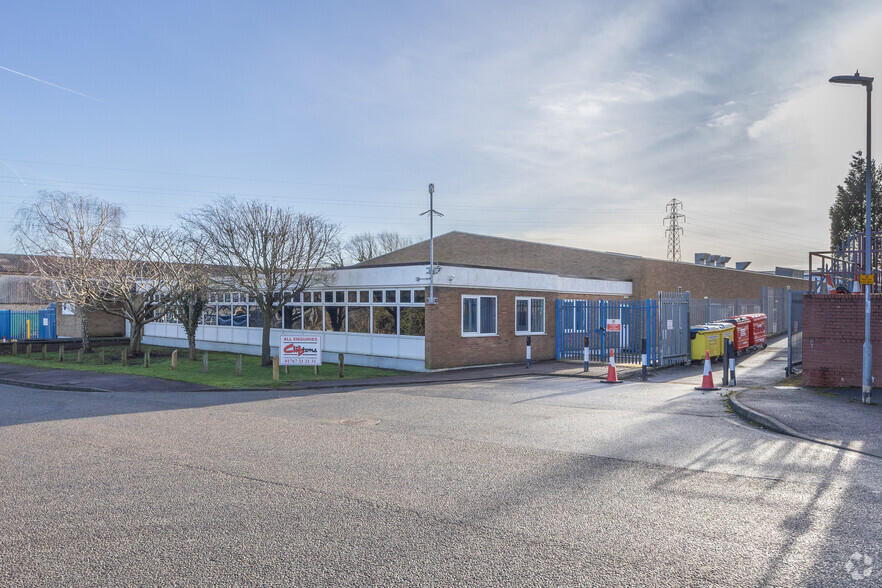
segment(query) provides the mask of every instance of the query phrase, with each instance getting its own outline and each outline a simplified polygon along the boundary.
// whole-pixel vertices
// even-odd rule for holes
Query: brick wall
[[[88,328],[90,337],[114,337],[125,336],[125,322],[122,318],[102,312],[88,312]],[[82,336],[82,331],[79,310],[76,315],[64,315],[59,303],[56,307],[56,333],[58,337],[71,337],[78,338]]]
[[[733,268],[718,268],[683,262],[673,262],[643,258],[640,272],[634,279],[634,297],[639,299],[656,298],[659,291],[676,291],[679,286],[685,291],[690,291],[692,298],[761,298],[763,285],[770,288],[784,288],[789,286],[794,291],[808,290],[809,285],[807,280],[737,270]]]
[[[841,387],[862,386],[862,348],[864,340],[864,295],[806,295],[804,299],[803,318],[803,383],[808,386]],[[873,319],[871,338],[873,349],[873,375],[877,386],[882,384],[882,295],[872,296],[871,315]]]
[[[545,335],[531,335],[532,359],[537,361],[555,358],[555,301],[559,298],[596,300],[604,297],[599,296],[513,290],[499,290],[468,288],[436,287],[434,291],[439,303],[435,305],[427,305],[426,320],[426,368],[431,369],[525,362],[526,335],[515,335],[515,301],[517,297],[545,298]],[[497,296],[497,336],[462,337],[462,298],[463,294]]]

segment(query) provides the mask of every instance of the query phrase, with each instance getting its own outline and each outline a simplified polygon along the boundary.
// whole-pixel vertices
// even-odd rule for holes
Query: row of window
[[[462,336],[466,337],[481,336],[491,336],[497,334],[497,296],[462,295]],[[545,334],[545,298],[515,297],[515,335]]]
[[[271,327],[292,330],[343,332],[385,335],[425,336],[425,308],[421,306],[340,306],[301,305],[283,306],[283,312],[275,315],[271,321]],[[242,304],[207,304],[204,309],[201,324],[210,326],[263,327],[263,313],[257,306]],[[158,322],[176,323],[177,321],[171,313]]]
[[[320,304],[425,304],[425,293],[424,289],[409,290],[383,289],[381,290],[342,290],[310,291],[294,294],[290,304],[308,303]],[[246,303],[253,302],[248,294],[236,292],[225,292],[221,293],[210,293],[208,303]]]

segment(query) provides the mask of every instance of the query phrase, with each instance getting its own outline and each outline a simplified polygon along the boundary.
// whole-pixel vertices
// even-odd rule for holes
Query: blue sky
[[[428,183],[435,183],[435,208],[445,213],[435,231],[459,230],[664,258],[667,246],[662,221],[666,203],[675,196],[685,204],[684,261],[703,250],[755,262],[751,269],[807,265],[808,251],[828,248],[829,206],[856,149],[865,149],[865,97],[859,88],[830,86],[829,76],[855,72],[882,77],[882,5],[870,2],[511,2],[57,2],[6,3],[0,15],[0,170],[0,203],[6,208],[0,250],[15,249],[9,230],[15,209],[43,189],[87,192],[125,205],[129,224],[175,225],[177,216],[225,194],[262,198],[339,222],[347,234],[388,229],[419,239],[427,238]]]

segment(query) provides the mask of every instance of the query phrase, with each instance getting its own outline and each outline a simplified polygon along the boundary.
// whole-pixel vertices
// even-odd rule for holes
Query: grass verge
[[[49,353],[46,361],[35,351],[30,359],[23,355],[13,356],[0,356],[0,362],[18,365],[143,376],[189,382],[202,386],[224,388],[274,388],[290,386],[303,381],[340,381],[338,364],[326,364],[319,367],[319,374],[315,375],[313,366],[291,366],[287,375],[281,366],[278,382],[272,379],[272,367],[260,367],[260,356],[242,355],[242,377],[236,377],[236,354],[210,351],[197,351],[197,361],[188,360],[188,349],[178,349],[177,370],[171,369],[171,355],[175,348],[151,346],[145,346],[143,351],[150,350],[150,367],[144,367],[144,357],[130,358],[126,365],[122,365],[121,358],[124,347],[104,347],[83,355],[83,363],[77,363],[77,349],[66,349],[64,362],[58,362],[58,353]],[[360,379],[399,375],[404,372],[394,370],[355,366],[344,366],[344,379]],[[203,373],[202,353],[208,353],[208,373]],[[104,350],[105,364],[100,363],[100,350]]]

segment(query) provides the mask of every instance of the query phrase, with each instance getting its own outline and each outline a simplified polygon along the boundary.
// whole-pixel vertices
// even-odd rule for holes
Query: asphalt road
[[[611,385],[570,378],[530,377],[491,381],[323,392],[278,397],[276,393],[67,393],[0,386],[0,585],[320,585],[545,586],[596,585],[850,586],[882,584],[882,461],[756,429],[727,412],[720,394],[693,391],[694,381]]]

